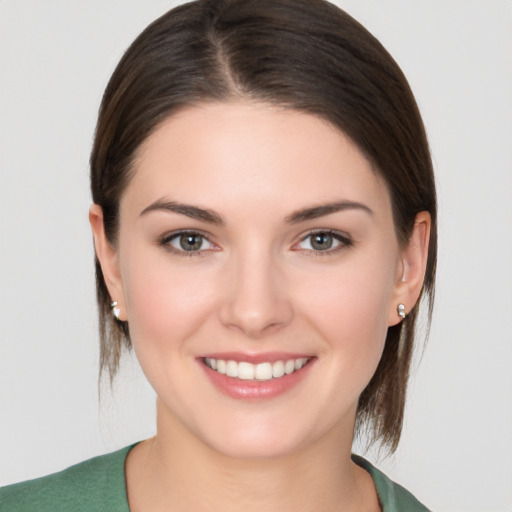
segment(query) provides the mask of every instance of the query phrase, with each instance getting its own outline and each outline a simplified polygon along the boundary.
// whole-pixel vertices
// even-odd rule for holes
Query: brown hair
[[[149,25],[127,50],[110,79],[101,104],[91,160],[91,186],[93,199],[103,210],[106,235],[114,247],[116,242],[119,200],[131,177],[134,157],[141,144],[165,118],[187,105],[241,98],[265,102],[313,114],[326,119],[352,139],[387,183],[391,196],[395,226],[399,242],[404,245],[411,234],[417,212],[429,211],[432,221],[427,268],[422,294],[428,301],[428,319],[431,315],[436,265],[436,192],[428,143],[418,108],[405,77],[391,56],[366,29],[342,10],[323,0],[199,0],[176,7]],[[389,328],[382,358],[374,376],[359,398],[356,430],[367,429],[370,442],[379,441],[394,451],[400,438],[419,301],[402,323]],[[97,258],[96,268],[101,344],[101,370],[108,369],[112,378],[116,373],[123,344],[131,347],[128,323],[114,321],[110,309],[110,299]]]

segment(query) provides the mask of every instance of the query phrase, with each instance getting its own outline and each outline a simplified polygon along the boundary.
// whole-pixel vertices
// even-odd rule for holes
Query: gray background
[[[0,483],[4,484],[52,472],[76,462],[150,436],[154,431],[154,398],[135,362],[128,358],[112,394],[105,383],[102,400],[98,402],[96,313],[93,288],[92,245],[86,216],[90,204],[87,164],[96,114],[104,86],[122,52],[145,25],[177,2],[166,0],[74,0],[4,0],[0,4]],[[377,464],[437,511],[511,511],[512,507],[512,6],[511,0],[348,0],[337,2],[375,34],[401,64],[417,96],[431,141],[438,181],[440,208],[440,246],[437,302],[430,341],[413,378],[403,441],[397,454]]]

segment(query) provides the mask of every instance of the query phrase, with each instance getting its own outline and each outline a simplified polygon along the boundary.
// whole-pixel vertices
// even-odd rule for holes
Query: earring
[[[117,301],[113,301],[110,305],[113,314],[117,321],[118,319],[119,321],[120,313],[120,308],[116,307],[118,306],[118,302]]]
[[[397,307],[397,312],[399,317],[403,319],[405,319],[406,315],[405,310],[405,305],[401,303]]]

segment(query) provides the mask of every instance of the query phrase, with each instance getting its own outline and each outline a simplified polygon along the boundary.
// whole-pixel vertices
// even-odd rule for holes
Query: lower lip
[[[256,400],[271,399],[287,392],[297,385],[305,378],[314,362],[313,358],[299,370],[279,378],[275,378],[264,381],[246,380],[229,377],[209,368],[201,359],[199,361],[210,381],[223,393],[233,398],[245,400]]]

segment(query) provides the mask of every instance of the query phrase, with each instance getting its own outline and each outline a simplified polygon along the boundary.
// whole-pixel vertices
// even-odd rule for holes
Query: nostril
[[[224,301],[221,306],[220,315],[221,322],[227,327],[238,330],[250,337],[257,338],[268,334],[287,325],[293,316],[293,310],[286,292],[282,277],[270,255],[262,253],[261,244],[256,248],[253,243],[246,253],[241,250],[230,264],[222,284],[224,292]]]

